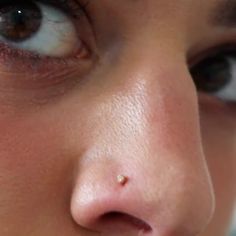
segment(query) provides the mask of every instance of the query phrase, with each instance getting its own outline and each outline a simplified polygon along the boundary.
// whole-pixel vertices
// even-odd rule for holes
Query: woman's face
[[[94,236],[98,235],[107,236],[225,236],[228,229],[236,193],[235,183],[236,179],[236,78],[235,74],[236,36],[236,1],[230,0],[157,0],[96,0],[87,1],[70,0],[66,1],[11,1],[0,5],[0,131],[0,236]],[[125,176],[125,182],[116,181],[119,175]]]

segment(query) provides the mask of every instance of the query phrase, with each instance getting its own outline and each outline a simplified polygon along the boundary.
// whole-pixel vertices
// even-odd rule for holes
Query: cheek
[[[24,116],[22,119],[16,115],[17,118],[8,117],[6,118],[0,118],[0,128],[1,132],[0,143],[0,190],[1,188],[0,201],[1,208],[0,215],[0,228],[5,222],[19,222],[24,225],[28,225],[33,219],[36,223],[38,216],[32,213],[32,209],[36,212],[44,211],[44,213],[54,205],[58,204],[63,205],[63,202],[58,203],[54,196],[59,194],[63,196],[68,192],[68,179],[70,176],[68,173],[71,168],[71,164],[68,156],[68,162],[65,158],[62,145],[61,146],[63,136],[60,127],[55,127],[55,122],[49,119],[45,122],[41,115]],[[63,188],[59,187],[63,184]]]
[[[236,177],[236,122],[235,124],[236,117],[235,106],[228,107],[224,104],[213,99],[202,96],[200,96],[200,106],[201,126],[203,145],[212,179],[216,197],[216,211],[213,223],[216,228],[225,223],[227,224],[228,220],[230,220],[231,214],[236,196],[236,189],[235,185]]]
[[[201,130],[203,138],[203,145],[206,153],[208,157],[209,164],[216,165],[218,164],[221,169],[226,167],[230,170],[236,168],[235,164],[236,162],[236,110],[234,106],[228,106],[224,103],[216,100],[216,99],[208,97],[200,96],[200,104]]]

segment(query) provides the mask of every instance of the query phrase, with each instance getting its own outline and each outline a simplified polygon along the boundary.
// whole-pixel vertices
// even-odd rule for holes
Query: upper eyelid
[[[221,53],[228,52],[230,51],[236,53],[235,43],[228,42],[226,43],[222,43],[218,45],[215,45],[206,49],[201,51],[194,56],[195,57],[191,56],[191,58],[189,55],[189,60],[188,58],[187,63],[190,69],[194,67],[197,64],[206,59],[210,57],[213,57],[220,54]]]
[[[50,5],[60,9],[61,10],[70,17],[78,18],[84,15],[84,6],[78,1],[80,0],[38,0],[38,2],[40,2],[46,5]]]

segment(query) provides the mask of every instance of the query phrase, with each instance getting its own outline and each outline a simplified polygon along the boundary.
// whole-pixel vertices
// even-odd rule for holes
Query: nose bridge
[[[193,86],[189,80],[187,71],[183,63],[178,62],[171,57],[169,62],[158,59],[150,52],[145,55],[138,57],[130,63],[126,63],[133,54],[127,54],[127,58],[119,62],[112,70],[112,76],[108,74],[102,78],[106,81],[112,80],[108,91],[102,91],[102,95],[96,101],[90,113],[90,121],[94,122],[92,131],[88,135],[90,144],[82,158],[83,162],[78,173],[72,200],[72,213],[75,220],[81,225],[87,228],[98,229],[102,232],[107,229],[107,224],[101,223],[100,218],[110,212],[123,212],[149,222],[152,226],[162,224],[163,228],[178,228],[185,227],[196,233],[206,225],[211,213],[211,193],[209,179],[202,152],[198,120],[197,101]],[[123,192],[117,187],[116,175],[127,175],[129,180]],[[192,207],[193,198],[197,198],[196,206]],[[189,215],[195,216],[195,221],[189,219]],[[99,89],[105,90],[105,86]],[[202,209],[200,213],[196,209]]]
[[[98,128],[95,132],[95,137],[103,137],[104,141],[111,144],[114,141],[116,148],[124,152],[128,150],[127,146],[140,147],[138,143],[142,143],[143,151],[145,146],[144,143],[157,147],[158,144],[162,145],[162,149],[168,150],[171,147],[166,145],[179,145],[177,149],[181,149],[181,137],[185,136],[191,145],[184,148],[192,148],[194,142],[199,143],[200,139],[197,100],[195,89],[187,70],[184,57],[177,58],[175,51],[171,54],[165,53],[159,49],[159,53],[146,50],[145,53],[138,53],[131,50],[115,66],[112,66],[112,73],[102,78],[110,84],[110,91],[100,91],[105,95],[99,100],[94,113],[99,116],[95,120],[100,122],[96,124]],[[166,56],[160,58],[159,54],[160,53]]]
[[[141,176],[145,176],[146,186],[149,190],[148,194],[152,192],[158,195],[156,191],[161,189],[151,187],[155,182],[159,184],[159,180],[168,176],[177,180],[178,178],[182,186],[188,177],[193,178],[201,174],[204,176],[202,180],[206,177],[205,161],[203,156],[200,133],[197,102],[196,96],[193,85],[184,64],[184,60],[178,60],[178,64],[171,56],[168,63],[156,58],[151,54],[142,57],[128,65],[122,63],[117,66],[117,72],[111,78],[116,82],[120,80],[123,82],[103,98],[96,107],[96,130],[94,130],[94,146],[90,148],[86,156],[96,156],[97,159],[106,159],[108,164],[108,169],[102,160],[103,165],[97,165],[103,173],[109,174],[110,169],[113,169],[116,174],[120,172],[128,173],[138,180],[142,183]]]

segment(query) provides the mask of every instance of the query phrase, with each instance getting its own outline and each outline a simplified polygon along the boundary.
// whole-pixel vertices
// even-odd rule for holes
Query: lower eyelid
[[[4,88],[13,89],[21,89],[26,90],[34,89],[44,89],[48,87],[52,87],[58,84],[67,83],[66,80],[74,80],[78,81],[82,80],[82,78],[88,71],[91,67],[93,62],[90,58],[79,60],[76,58],[66,59],[45,58],[43,59],[35,57],[36,58],[27,58],[10,55],[6,55],[1,51],[0,56],[0,90]]]
[[[56,99],[57,100],[61,99],[66,93],[71,92],[75,88],[77,88],[82,81],[82,78],[76,77],[77,73],[76,74],[72,74],[67,78],[63,77],[65,76],[55,78],[55,77],[51,78],[51,81],[45,84],[46,83],[39,82],[36,84],[32,82],[22,83],[22,81],[18,81],[18,83],[12,82],[3,83],[2,80],[3,78],[0,78],[0,109],[6,105],[18,110],[24,107],[28,109],[32,106],[33,110],[35,107],[35,105],[45,105],[50,103],[54,103]],[[14,77],[9,78],[11,81],[15,79]],[[1,72],[0,76],[1,77]]]

